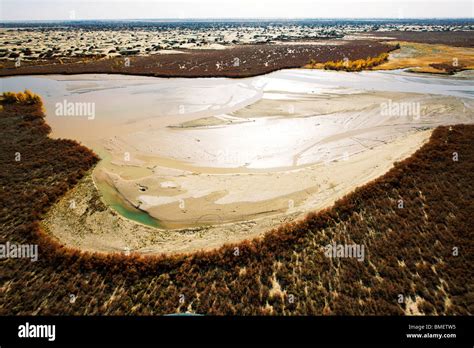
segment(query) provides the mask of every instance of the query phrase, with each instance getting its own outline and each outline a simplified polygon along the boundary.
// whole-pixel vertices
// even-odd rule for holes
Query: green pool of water
[[[153,227],[161,228],[162,226],[158,220],[152,217],[147,213],[135,208],[126,202],[124,202],[114,188],[105,183],[100,183],[96,182],[96,186],[97,186],[105,203],[113,209],[118,213],[128,219],[133,220],[142,224],[147,225]],[[110,161],[110,157],[107,152],[95,149],[97,154],[102,158],[98,165],[96,169]]]

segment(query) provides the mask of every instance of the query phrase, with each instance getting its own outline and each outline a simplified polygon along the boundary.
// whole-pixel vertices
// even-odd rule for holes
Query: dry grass
[[[388,53],[383,53],[375,57],[367,57],[366,59],[348,60],[330,61],[323,63],[316,63],[313,59],[307,67],[312,68],[321,68],[327,70],[350,71],[359,71],[371,69],[376,66],[386,62],[389,56]]]
[[[24,92],[17,92],[19,93],[11,92],[5,92],[2,94],[0,98],[2,99],[4,103],[9,104],[33,105],[42,105],[42,101],[40,96],[26,89]]]
[[[415,72],[436,73],[442,73],[449,74],[461,70],[474,69],[474,48],[466,47],[455,47],[438,44],[430,44],[407,42],[399,42],[401,49],[391,54],[389,60],[374,68],[376,70],[388,70],[410,68]]]

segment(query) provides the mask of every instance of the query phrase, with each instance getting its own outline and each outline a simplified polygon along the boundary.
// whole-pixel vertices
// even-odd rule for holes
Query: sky
[[[0,0],[0,21],[18,20],[121,19],[153,19],[192,18],[196,19],[211,18],[474,18],[474,0],[406,0],[402,1],[388,0],[256,0],[107,0]]]

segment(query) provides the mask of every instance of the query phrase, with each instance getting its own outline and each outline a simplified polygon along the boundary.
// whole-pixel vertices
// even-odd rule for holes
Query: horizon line
[[[70,22],[93,21],[204,21],[208,20],[217,21],[215,20],[222,21],[228,20],[232,21],[241,20],[287,20],[285,21],[303,20],[381,20],[454,20],[453,19],[474,21],[474,17],[408,17],[404,18],[392,17],[231,17],[227,18],[205,17],[201,18],[197,17],[187,17],[185,18],[106,18],[84,19],[72,19],[68,18],[62,19],[0,19],[0,23],[3,22]]]

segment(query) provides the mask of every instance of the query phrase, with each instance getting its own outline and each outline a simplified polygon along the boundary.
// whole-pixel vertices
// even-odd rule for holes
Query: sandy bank
[[[272,202],[272,210],[280,210],[278,215],[259,217],[234,223],[170,230],[164,230],[145,226],[124,218],[103,204],[90,175],[85,178],[50,210],[43,222],[44,227],[64,244],[91,251],[113,252],[136,251],[143,253],[179,253],[213,249],[228,243],[232,243],[259,236],[282,223],[293,221],[306,215],[304,211],[321,209],[331,205],[337,200],[353,190],[353,188],[364,184],[383,174],[391,167],[393,162],[407,157],[417,150],[429,137],[431,131],[421,131],[389,144],[384,145],[352,157],[350,161],[339,161],[315,166],[306,172],[295,173],[297,177],[289,180],[301,180],[313,181],[312,185],[316,187],[314,200],[306,200],[302,206],[298,200],[299,192],[291,196],[281,197],[281,204],[277,206]],[[192,203],[182,215],[190,214],[196,208],[202,208],[199,202]],[[243,177],[243,183],[255,185],[255,177]],[[75,202],[75,208],[71,208],[71,201]],[[269,187],[274,191],[278,185]],[[290,197],[295,199],[291,205]],[[267,178],[266,182],[272,182]]]

